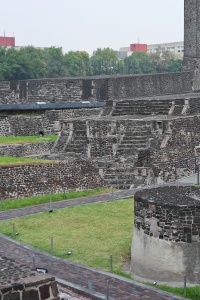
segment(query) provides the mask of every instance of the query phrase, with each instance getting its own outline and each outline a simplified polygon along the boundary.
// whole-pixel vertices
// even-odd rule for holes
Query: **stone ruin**
[[[58,139],[54,144],[50,143],[24,146],[15,145],[11,146],[0,146],[0,155],[33,156],[57,159],[61,161],[80,159],[92,164],[97,173],[107,185],[123,189],[166,182],[174,182],[177,178],[185,177],[195,172],[195,147],[200,145],[200,89],[199,60],[200,54],[199,21],[200,0],[185,1],[185,49],[183,67],[182,72],[160,74],[88,77],[26,80],[7,82],[0,82],[0,135],[31,135],[42,131],[46,134],[58,133]],[[70,102],[78,104],[97,103],[104,103],[104,106],[89,108],[80,107],[68,109],[59,109],[59,105]],[[15,106],[27,103],[32,105],[32,116],[23,114]],[[34,110],[34,103],[42,107],[42,103],[53,103],[56,109]],[[14,103],[15,110],[10,109]],[[10,108],[4,108],[6,103]]]
[[[13,299],[18,300],[26,300],[30,299],[39,300],[60,300],[59,296],[57,284],[54,277],[50,275],[46,274],[40,274],[36,271],[32,270],[28,267],[12,260],[4,257],[0,257],[0,299],[3,300]]]
[[[183,282],[185,274],[188,282],[200,284],[200,263],[199,259],[200,251],[200,188],[193,186],[176,186],[170,185],[160,187],[141,190],[135,194],[135,224],[132,242],[131,259],[131,269],[132,273],[146,279],[161,282]]]

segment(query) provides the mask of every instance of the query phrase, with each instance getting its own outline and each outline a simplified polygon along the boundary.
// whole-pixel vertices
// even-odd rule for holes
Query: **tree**
[[[44,50],[38,49],[31,46],[27,46],[29,47],[26,47],[19,50],[21,51],[23,56],[28,58],[27,59],[29,60],[28,67],[29,78],[43,78],[47,76],[47,66],[43,58],[43,51],[46,51]]]
[[[8,67],[6,61],[6,48],[4,47],[0,47],[0,80],[5,80],[7,71],[8,71]]]
[[[87,52],[83,51],[77,51],[75,52],[71,51],[66,54],[65,55],[65,61],[67,69],[67,76],[72,76],[70,77],[77,76],[85,76],[89,75],[91,71],[90,68],[90,64],[89,55]]]
[[[157,73],[166,72],[174,72],[179,71],[181,70],[182,60],[173,53],[169,51],[162,51],[161,47],[158,47],[157,51],[155,53],[149,54],[149,57],[152,64],[154,65],[156,74]]]
[[[52,47],[48,49],[43,51],[43,58],[46,64],[47,72],[47,77],[49,78],[66,77],[67,75],[67,69],[65,59],[62,50],[62,48],[58,48]]]
[[[112,50],[114,49],[107,48],[103,48],[105,49],[98,48],[97,50],[93,52],[93,55],[92,55],[90,60],[91,62],[93,73],[93,75],[103,75],[116,74],[118,65],[117,66],[118,59],[119,61],[117,51]]]

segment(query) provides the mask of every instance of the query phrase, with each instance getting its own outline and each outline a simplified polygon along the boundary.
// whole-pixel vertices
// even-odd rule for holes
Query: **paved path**
[[[77,285],[83,288],[88,288],[88,280],[92,280],[94,291],[105,295],[107,283],[109,282],[109,300],[142,300],[146,299],[153,300],[172,300],[183,299],[183,298],[167,293],[158,290],[138,283],[110,273],[101,271],[68,261],[69,260],[60,259],[42,252],[6,237],[0,234],[0,256],[5,256],[14,260],[30,266],[32,268],[32,259],[34,254],[36,267],[42,267],[47,268],[49,272],[55,276],[72,284]],[[53,208],[56,209],[67,207],[71,205],[81,205],[100,201],[103,202],[124,197],[129,197],[134,194],[135,190],[128,190],[109,194],[97,196],[64,201],[53,203]],[[44,211],[49,210],[49,204],[22,209],[19,209],[8,212],[0,212],[0,220],[19,217],[24,215],[28,215]]]
[[[197,184],[198,178],[197,179],[197,174],[192,174],[194,175],[191,175],[187,177],[182,178],[177,180],[176,182],[181,183],[182,183]]]

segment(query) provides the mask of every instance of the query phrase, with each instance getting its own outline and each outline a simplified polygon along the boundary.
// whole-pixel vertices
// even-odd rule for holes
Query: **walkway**
[[[0,256],[5,256],[14,260],[32,267],[33,255],[35,258],[36,267],[40,267],[47,268],[49,273],[60,279],[64,280],[74,285],[84,288],[88,288],[88,280],[93,281],[93,290],[103,295],[106,293],[106,287],[109,282],[109,300],[133,300],[131,299],[140,300],[146,299],[153,300],[174,300],[183,299],[183,298],[167,293],[158,290],[138,283],[110,273],[101,271],[68,261],[68,260],[58,258],[42,252],[13,240],[0,234]],[[53,209],[57,209],[72,206],[92,203],[109,201],[115,199],[119,199],[123,197],[130,197],[134,194],[135,190],[126,190],[128,191],[123,191],[97,196],[64,201],[53,203]],[[0,212],[0,220],[15,218],[25,215],[28,215],[49,210],[49,204],[32,207],[4,212]],[[100,299],[104,299],[104,295],[103,297]]]

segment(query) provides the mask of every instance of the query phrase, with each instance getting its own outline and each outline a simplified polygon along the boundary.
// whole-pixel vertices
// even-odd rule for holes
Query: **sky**
[[[50,46],[62,47],[64,52],[73,51],[87,51],[90,55],[98,48],[104,48],[108,47],[118,51],[120,47],[127,47],[132,43],[139,43],[151,44],[183,41],[184,27],[183,29],[184,15],[184,0],[81,0],[0,0],[0,35],[15,36],[16,46],[26,46],[30,45],[40,47],[52,47]]]

